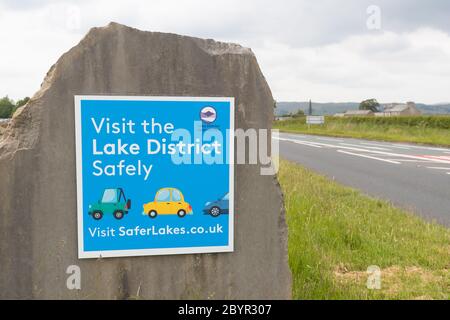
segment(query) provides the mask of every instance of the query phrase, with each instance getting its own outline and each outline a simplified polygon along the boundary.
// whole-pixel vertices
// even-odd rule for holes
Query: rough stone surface
[[[291,278],[287,258],[287,234],[281,193],[276,177],[259,175],[259,166],[237,165],[235,173],[236,189],[235,253],[77,260],[74,112],[73,95],[86,94],[216,96],[232,96],[236,98],[236,128],[267,128],[271,126],[273,99],[269,88],[250,49],[236,45],[176,35],[141,31],[111,22],[107,27],[93,28],[81,42],[62,56],[48,73],[41,87],[28,104],[17,111],[8,128],[0,138],[0,298],[66,298],[70,299],[179,298],[221,298],[225,299],[246,298],[291,298]],[[82,274],[81,290],[66,289],[67,267],[74,264],[80,266]]]

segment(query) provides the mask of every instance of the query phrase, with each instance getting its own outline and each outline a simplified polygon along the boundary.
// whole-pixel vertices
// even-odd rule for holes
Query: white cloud
[[[78,42],[91,27],[105,25],[110,21],[115,21],[145,30],[177,33],[225,41],[233,41],[252,48],[277,100],[305,100],[311,98],[317,101],[356,101],[373,96],[382,101],[399,101],[412,100],[431,103],[441,101],[449,101],[448,88],[450,84],[450,40],[446,21],[435,12],[449,6],[446,1],[438,1],[434,4],[417,1],[379,1],[382,11],[383,31],[369,31],[366,27],[366,9],[371,0],[338,2],[329,0],[311,1],[221,1],[196,0],[190,1],[155,0],[151,1],[114,1],[110,0],[90,1],[55,1],[39,2],[32,0],[22,2],[3,0],[0,4],[0,96],[7,94],[16,99],[36,92],[47,71],[60,55]]]
[[[398,34],[390,32],[384,32],[350,37],[340,42],[322,46],[302,48],[293,48],[283,44],[268,43],[256,51],[278,100],[306,100],[310,98],[317,101],[359,101],[366,98],[374,97],[381,101],[404,101],[411,100],[425,102],[449,101],[448,89],[450,85],[450,37],[445,33],[432,29],[420,29],[414,32]]]
[[[0,65],[0,95],[8,95],[16,99],[34,94],[38,89],[46,73],[60,55],[78,42],[81,38],[81,34],[73,33],[70,29],[66,28],[61,9],[52,5],[44,8],[30,11],[17,11],[1,12],[0,17],[0,33],[1,45],[0,50],[1,54]]]

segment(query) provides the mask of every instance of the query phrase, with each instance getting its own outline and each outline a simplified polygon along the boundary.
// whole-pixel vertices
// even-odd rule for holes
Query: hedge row
[[[450,116],[442,115],[437,116],[433,115],[428,116],[407,116],[385,117],[349,117],[341,118],[331,117],[327,117],[327,122],[352,123],[356,124],[387,125],[412,126],[417,127],[439,128],[442,129],[450,129]]]

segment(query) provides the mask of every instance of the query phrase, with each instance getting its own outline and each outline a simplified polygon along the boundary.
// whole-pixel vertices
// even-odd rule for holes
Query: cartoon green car
[[[89,205],[89,214],[96,220],[100,220],[105,213],[112,213],[115,218],[119,220],[123,218],[125,214],[128,214],[128,212],[131,208],[131,200],[127,199],[122,188],[111,188],[109,189],[105,189],[103,192],[102,198],[95,203]]]

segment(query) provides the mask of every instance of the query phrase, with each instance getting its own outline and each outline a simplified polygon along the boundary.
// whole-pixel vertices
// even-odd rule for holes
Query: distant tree
[[[378,112],[379,110],[380,105],[376,99],[369,99],[362,101],[359,106],[359,110],[370,110],[373,112]]]
[[[6,96],[0,99],[0,118],[7,118],[11,117],[15,107],[14,102],[15,101],[11,100],[8,96]]]
[[[295,113],[292,113],[291,116],[293,118],[304,117],[305,115],[304,111],[300,109]]]
[[[16,109],[26,104],[27,104],[30,99],[29,97],[24,97],[26,98],[21,99],[16,102],[15,107]]]

